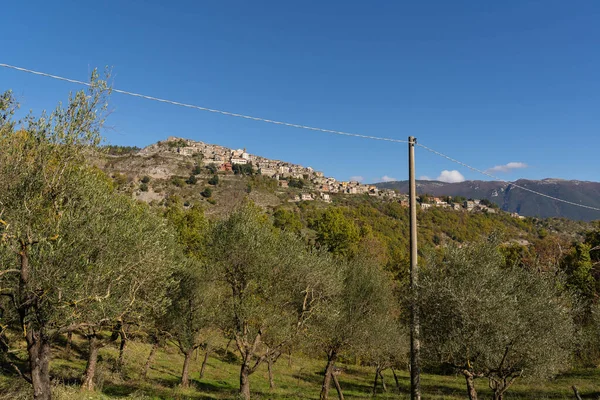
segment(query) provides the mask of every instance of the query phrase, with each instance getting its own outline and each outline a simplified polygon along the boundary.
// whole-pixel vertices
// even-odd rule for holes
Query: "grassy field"
[[[68,359],[64,355],[62,348],[55,348],[51,369],[55,384],[54,393],[56,399],[121,399],[125,398],[140,399],[235,399],[237,394],[239,368],[234,354],[218,350],[209,359],[204,379],[198,380],[202,354],[192,363],[192,388],[184,390],[178,387],[182,362],[182,357],[174,347],[168,347],[157,353],[155,362],[146,379],[142,381],[139,376],[150,349],[149,345],[131,341],[125,352],[125,365],[120,373],[113,369],[119,351],[113,347],[103,348],[97,374],[97,392],[80,392],[78,385],[85,366],[85,343],[76,341],[73,356]],[[325,360],[310,359],[306,357],[293,356],[290,367],[288,357],[282,357],[274,366],[276,389],[269,390],[266,364],[250,377],[253,399],[318,399]],[[600,399],[600,370],[577,370],[563,375],[551,381],[543,382],[520,381],[507,394],[505,399],[574,399],[571,385],[576,385],[585,399]],[[422,379],[423,399],[466,399],[463,379],[459,376],[446,376],[423,374]],[[339,379],[346,399],[362,399],[371,398],[373,368],[350,365],[340,365],[344,370]],[[26,399],[30,397],[29,389],[22,379],[15,376],[0,375],[0,399]],[[407,399],[409,386],[408,372],[399,371],[400,390],[396,389],[392,374],[389,370],[384,372],[388,392],[383,394],[380,386],[376,397],[383,399]],[[477,385],[481,399],[491,398],[491,393],[487,387],[487,380],[478,380]],[[333,387],[329,398],[336,399],[337,395]]]

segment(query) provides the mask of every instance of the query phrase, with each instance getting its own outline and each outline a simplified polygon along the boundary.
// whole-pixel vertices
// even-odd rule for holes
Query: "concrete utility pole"
[[[409,154],[409,189],[410,211],[410,290],[411,302],[410,345],[411,345],[410,356],[411,400],[421,400],[420,379],[420,326],[417,305],[418,275],[417,232],[417,221],[416,212],[417,208],[416,199],[416,192],[415,169],[414,150],[416,143],[416,138],[411,136],[408,138]]]

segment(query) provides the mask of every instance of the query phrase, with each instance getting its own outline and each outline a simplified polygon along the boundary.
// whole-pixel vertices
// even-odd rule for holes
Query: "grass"
[[[149,345],[137,342],[129,343],[125,353],[125,365],[119,373],[115,369],[118,350],[112,346],[102,349],[97,374],[97,390],[91,393],[79,391],[79,382],[85,367],[85,342],[76,340],[72,357],[66,358],[62,347],[54,348],[51,369],[54,385],[54,398],[74,400],[119,399],[233,399],[237,397],[239,367],[235,355],[230,352],[226,354],[223,349],[211,355],[203,380],[198,379],[203,354],[193,361],[191,371],[192,387],[184,390],[178,386],[183,359],[173,346],[159,351],[146,379],[140,379],[140,374],[150,349]],[[256,399],[318,399],[325,360],[293,355],[290,367],[287,357],[282,357],[274,366],[276,388],[269,390],[266,364],[250,377],[252,397]],[[576,385],[584,399],[600,399],[597,382],[600,378],[600,371],[593,369],[583,369],[564,374],[550,381],[540,382],[523,380],[515,384],[506,395],[506,399],[574,399],[571,385]],[[346,399],[370,399],[374,370],[368,367],[352,365],[339,365],[344,369],[339,378]],[[447,376],[422,374],[423,399],[465,399],[464,380],[459,376]],[[0,375],[0,399],[30,399],[30,387],[18,376]],[[400,391],[396,389],[390,370],[384,372],[388,392],[383,394],[380,386],[376,398],[383,399],[408,399],[409,379],[407,371],[399,371]],[[481,399],[492,398],[485,380],[479,379],[476,383]],[[338,398],[332,386],[330,398]]]

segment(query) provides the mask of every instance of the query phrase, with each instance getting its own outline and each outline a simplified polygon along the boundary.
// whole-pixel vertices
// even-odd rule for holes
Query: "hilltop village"
[[[150,156],[157,153],[166,151],[184,156],[194,157],[205,165],[213,165],[217,171],[226,172],[233,172],[242,168],[250,169],[263,176],[276,180],[278,185],[282,188],[294,187],[301,189],[301,193],[293,195],[288,201],[293,202],[320,200],[326,202],[331,202],[331,194],[366,195],[399,202],[402,206],[409,207],[408,195],[400,193],[391,189],[381,189],[371,184],[363,184],[357,181],[339,181],[332,177],[326,177],[323,172],[314,170],[313,168],[278,160],[273,160],[248,153],[245,149],[232,149],[222,146],[176,137],[170,137],[165,141],[157,142],[139,151],[139,156]],[[423,195],[418,197],[419,205],[423,211],[434,207],[449,208],[462,211],[495,213],[499,211],[496,205],[486,200],[456,198],[448,197],[434,197]],[[525,218],[515,213],[511,213],[514,218]]]

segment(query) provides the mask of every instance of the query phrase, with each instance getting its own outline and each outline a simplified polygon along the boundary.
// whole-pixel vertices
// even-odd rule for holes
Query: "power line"
[[[205,111],[213,113],[256,121],[296,128],[327,133],[373,140],[385,141],[397,143],[408,143],[408,141],[404,140],[352,133],[309,126],[273,120],[231,112],[199,106],[137,93],[113,88],[113,92],[154,101]],[[489,177],[497,181],[506,183],[518,188],[549,199],[571,205],[596,211],[600,211],[600,208],[577,203],[551,196],[499,178],[482,170],[478,169],[442,153],[421,144],[417,143],[418,146],[436,155],[460,165],[473,171]],[[0,67],[6,68],[68,82],[91,87],[90,83],[47,73],[24,68],[2,63],[0,63]]]
[[[210,112],[234,117],[263,122],[290,127],[353,137],[375,140],[402,143],[408,143],[408,141],[396,139],[359,134],[308,126],[304,125],[268,119],[215,109],[159,98],[152,96],[111,88],[113,92],[154,101]],[[46,77],[77,84],[84,85],[89,87],[90,83],[42,72],[32,70],[7,64],[0,63],[0,67],[2,67]]]
[[[478,169],[435,150],[428,147],[424,145],[417,143],[417,147],[418,146],[436,155],[446,159],[462,166],[471,170],[479,173],[489,177],[497,181],[506,183],[511,185],[522,190],[530,192],[534,194],[548,198],[552,200],[580,207],[597,211],[600,211],[600,208],[590,206],[573,202],[548,195],[538,191],[533,190],[523,186],[504,180],[482,170]]]

